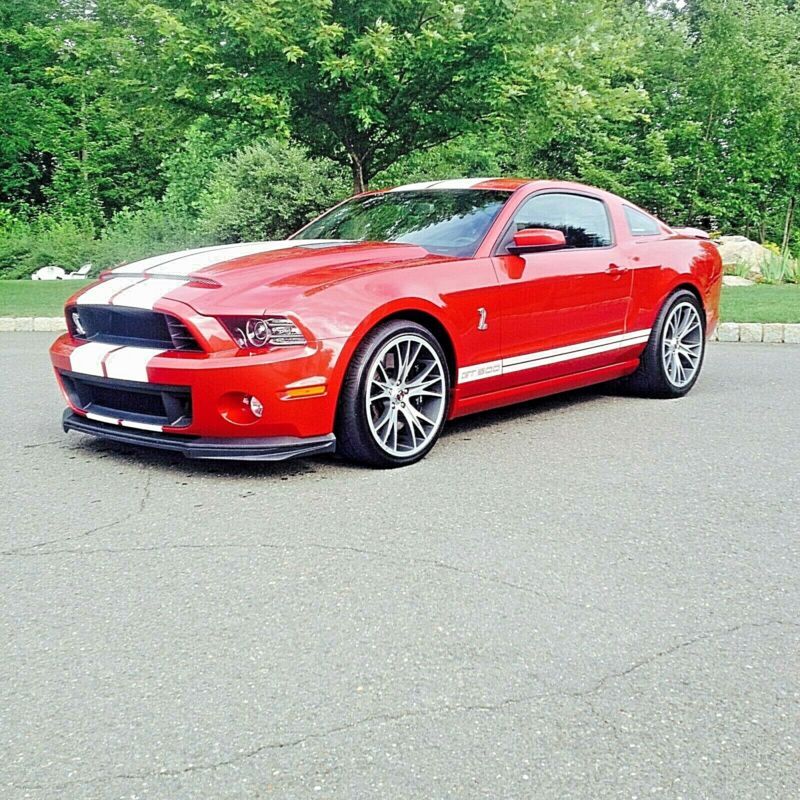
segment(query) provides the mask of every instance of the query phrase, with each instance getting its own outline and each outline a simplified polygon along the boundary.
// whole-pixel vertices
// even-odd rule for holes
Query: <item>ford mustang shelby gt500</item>
[[[579,184],[501,179],[434,181],[363,194],[340,204],[286,240],[209,247],[150,258],[113,269],[69,300],[65,310],[68,329],[51,347],[52,364],[68,404],[63,428],[118,441],[172,450],[198,458],[277,459],[333,451],[370,465],[390,467],[414,463],[433,447],[447,419],[590,384],[624,378],[634,391],[649,396],[675,398],[687,393],[699,377],[707,337],[717,323],[722,271],[718,250],[701,231],[672,228],[617,196]]]

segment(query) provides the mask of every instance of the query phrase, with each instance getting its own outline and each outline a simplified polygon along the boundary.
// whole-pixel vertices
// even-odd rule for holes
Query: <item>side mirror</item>
[[[530,252],[541,252],[562,249],[566,247],[566,240],[563,232],[555,229],[539,228],[530,228],[521,230],[514,234],[512,243],[508,245],[509,252],[518,255]]]

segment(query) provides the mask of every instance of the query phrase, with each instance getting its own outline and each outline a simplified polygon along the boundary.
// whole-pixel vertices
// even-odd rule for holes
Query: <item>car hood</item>
[[[409,267],[425,263],[453,260],[448,257],[434,254],[419,246],[399,243],[377,243],[305,242],[298,240],[296,244],[290,241],[284,242],[280,248],[264,252],[258,252],[218,262],[191,270],[186,276],[190,282],[181,289],[180,299],[202,313],[218,313],[227,309],[232,313],[247,301],[247,294],[251,293],[255,302],[267,290],[270,295],[302,294],[309,295],[322,291],[334,284],[372,272]]]

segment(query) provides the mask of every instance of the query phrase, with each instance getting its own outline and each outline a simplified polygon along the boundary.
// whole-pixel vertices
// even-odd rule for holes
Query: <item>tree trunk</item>
[[[365,176],[364,163],[363,158],[352,152],[350,154],[350,161],[353,179],[353,188],[354,194],[358,194],[367,190],[367,179]]]
[[[788,204],[781,247],[781,251],[784,255],[788,252],[791,236],[796,198],[791,195]]]

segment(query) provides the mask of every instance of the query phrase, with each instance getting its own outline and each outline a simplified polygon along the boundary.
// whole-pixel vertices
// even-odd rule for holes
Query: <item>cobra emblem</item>
[[[484,307],[478,308],[479,320],[477,327],[479,331],[483,331],[488,329],[487,318],[487,313]]]

